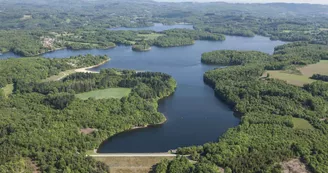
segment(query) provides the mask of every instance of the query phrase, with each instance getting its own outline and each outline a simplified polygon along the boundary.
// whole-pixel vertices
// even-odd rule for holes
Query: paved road
[[[111,154],[96,154],[90,155],[88,156],[95,157],[175,157],[176,155],[177,154],[161,153],[113,153]]]

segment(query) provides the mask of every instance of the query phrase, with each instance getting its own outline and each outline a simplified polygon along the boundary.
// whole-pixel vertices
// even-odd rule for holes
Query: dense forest
[[[315,74],[310,78],[312,79],[324,81],[328,82],[328,76],[327,75]]]
[[[210,64],[225,65],[242,65],[248,63],[261,63],[259,62],[267,63],[271,61],[272,59],[269,55],[261,52],[251,51],[239,51],[224,50],[220,51],[216,51],[204,53],[201,58],[202,63]]]
[[[50,69],[48,65],[54,68],[58,67],[55,71],[68,69],[72,61],[76,62],[76,67],[90,65],[95,61],[99,61],[107,58],[100,56],[87,56],[83,57],[74,57],[56,60],[41,58],[11,59],[0,61],[2,67],[20,64],[16,69],[9,68],[1,74],[1,79],[11,75],[14,86],[13,94],[8,98],[0,97],[0,113],[1,117],[0,146],[0,172],[33,172],[32,165],[36,166],[43,172],[107,172],[107,166],[90,158],[85,156],[86,150],[92,150],[98,147],[102,141],[115,134],[135,127],[161,123],[165,121],[165,117],[157,111],[157,100],[171,94],[175,89],[176,85],[175,80],[168,75],[161,73],[137,73],[133,71],[109,69],[103,70],[98,74],[84,73],[76,73],[69,76],[60,81],[44,82],[39,80],[56,73],[40,69]],[[76,93],[111,87],[121,87],[132,88],[132,92],[128,96],[121,99],[81,100],[75,97]],[[80,132],[86,128],[94,129],[92,133],[88,134]],[[20,77],[16,75],[29,73],[28,77]]]
[[[92,49],[96,48],[101,49],[106,49],[114,47],[117,45],[132,45],[136,48],[141,48],[140,45],[150,46],[167,47],[182,46],[194,44],[194,40],[204,40],[221,41],[225,40],[225,36],[221,34],[217,34],[204,31],[200,31],[185,29],[173,29],[157,33],[153,31],[112,31],[104,29],[97,29],[93,30],[78,30],[70,32],[63,31],[59,32],[54,32],[36,31],[32,32],[20,31],[0,31],[0,52],[6,52],[10,51],[19,55],[26,56],[35,56],[47,52],[65,48],[76,50],[77,49]],[[153,35],[158,34],[159,36],[152,39],[147,39],[147,36]]]
[[[326,144],[328,124],[326,119],[328,114],[327,110],[328,100],[327,94],[328,88],[328,84],[321,82],[317,82],[306,85],[302,88],[291,85],[279,80],[261,77],[266,68],[272,67],[272,64],[283,63],[285,69],[301,62],[310,64],[327,58],[326,49],[321,49],[319,45],[314,45],[301,43],[293,43],[277,47],[275,53],[272,57],[272,62],[268,62],[264,63],[263,58],[254,52],[248,52],[249,55],[239,51],[222,51],[209,53],[209,55],[214,55],[211,62],[220,64],[225,63],[228,65],[240,65],[224,68],[219,68],[205,73],[204,78],[204,82],[213,88],[216,96],[230,106],[234,111],[242,116],[240,125],[227,131],[216,143],[209,143],[196,147],[179,148],[178,153],[183,155],[190,154],[192,159],[198,162],[195,165],[189,164],[182,158],[178,158],[173,161],[164,161],[157,165],[156,172],[179,172],[183,173],[192,172],[219,172],[219,167],[223,168],[227,172],[281,172],[282,168],[281,163],[294,158],[300,158],[308,167],[313,172],[323,173],[328,171],[327,162],[328,152],[328,148]],[[305,121],[311,125],[307,128],[301,128],[297,121]],[[254,61],[247,62],[244,58],[250,56],[254,56]],[[239,63],[230,63],[231,58],[235,58]],[[293,57],[291,62],[288,57]],[[312,51],[315,49],[323,51]],[[241,54],[245,54],[245,56],[238,56]],[[264,56],[266,60],[269,56]]]
[[[150,49],[152,48],[148,45],[149,44],[145,42],[141,42],[141,43],[133,45],[132,48],[132,50],[141,52],[146,51],[152,50]]]
[[[141,31],[110,31],[106,28],[125,27],[140,27],[151,26],[155,23],[163,23],[168,25],[180,23],[188,23],[193,25],[195,30],[182,30],[176,29],[162,32],[163,36],[151,40],[147,40],[147,44],[165,47],[188,45],[192,44],[193,40],[210,40],[221,41],[225,39],[223,35],[229,35],[249,37],[260,35],[269,37],[273,40],[294,41],[304,41],[314,44],[327,45],[328,33],[328,23],[326,12],[327,7],[322,5],[298,4],[258,4],[254,5],[246,4],[212,3],[161,3],[148,0],[138,1],[132,0],[116,1],[90,1],[80,0],[83,4],[83,8],[72,1],[58,1],[36,2],[29,0],[22,5],[16,1],[3,1],[0,10],[0,18],[3,22],[0,28],[0,53],[10,51],[23,56],[35,56],[46,52],[64,48],[75,49],[89,49],[96,48],[105,49],[113,47],[118,44],[131,45],[138,44],[144,39],[140,37]],[[73,7],[67,10],[67,6]]]
[[[243,51],[225,50],[221,50],[203,53],[201,59],[202,63],[210,64],[225,65],[244,65],[253,63],[259,65],[263,65],[266,70],[272,70],[295,69],[296,66],[318,63],[321,60],[328,60],[328,53],[327,46],[323,45],[314,44],[310,44],[307,42],[292,42],[294,43],[283,44],[285,45],[275,47],[274,55],[269,55],[261,52],[253,51]]]

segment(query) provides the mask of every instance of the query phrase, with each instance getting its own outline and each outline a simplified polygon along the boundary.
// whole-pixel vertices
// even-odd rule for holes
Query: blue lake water
[[[117,135],[107,140],[99,147],[98,152],[107,153],[159,152],[163,152],[180,147],[203,144],[207,142],[216,141],[226,130],[239,124],[240,120],[234,116],[231,110],[214,96],[214,90],[203,83],[203,74],[207,71],[217,67],[201,64],[201,54],[208,51],[229,49],[236,50],[255,50],[267,53],[272,54],[275,46],[284,44],[284,42],[278,41],[271,41],[269,38],[258,36],[251,38],[230,36],[226,36],[226,41],[196,41],[194,45],[180,47],[164,48],[152,47],[152,50],[148,52],[136,52],[132,51],[130,46],[119,46],[115,48],[106,50],[95,49],[89,50],[60,50],[44,54],[43,57],[54,58],[63,58],[82,54],[107,55],[112,59],[108,63],[93,69],[97,71],[103,68],[116,68],[163,72],[172,75],[177,81],[177,90],[173,95],[160,101],[158,110],[164,114],[168,120],[165,124],[159,126],[125,132]]]

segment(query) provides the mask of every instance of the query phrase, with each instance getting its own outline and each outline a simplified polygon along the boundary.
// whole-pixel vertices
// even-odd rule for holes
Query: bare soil
[[[38,173],[42,172],[38,170],[40,170],[36,163],[30,159],[27,159],[26,163],[27,161],[27,165],[29,165],[29,166],[32,171],[32,173]]]
[[[85,129],[80,129],[80,133],[87,135],[92,133],[98,129],[88,128],[83,128]]]
[[[283,173],[311,173],[311,172],[307,170],[306,165],[303,163],[298,159],[294,159],[286,162],[282,162],[281,165],[283,169]]]

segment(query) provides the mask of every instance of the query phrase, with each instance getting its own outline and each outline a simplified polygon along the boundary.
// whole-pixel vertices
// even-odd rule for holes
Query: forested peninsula
[[[95,56],[87,55],[62,59],[28,58],[9,59],[0,61],[1,71],[1,85],[13,84],[12,94],[7,97],[0,95],[1,135],[1,159],[0,172],[29,172],[33,168],[26,166],[32,161],[43,172],[68,172],[72,170],[80,172],[105,172],[108,168],[103,164],[85,156],[86,150],[92,150],[98,147],[102,141],[120,132],[136,127],[165,122],[165,117],[157,111],[157,100],[173,93],[176,86],[175,80],[167,74],[153,72],[138,73],[134,71],[109,69],[103,70],[98,73],[74,73],[59,81],[51,81],[45,82],[41,80],[65,70],[73,68],[95,65],[109,58],[105,56]],[[133,89],[129,95],[120,99],[94,99],[82,100],[76,97],[76,94],[94,90],[117,87]],[[85,133],[85,129],[94,129],[89,133]]]

